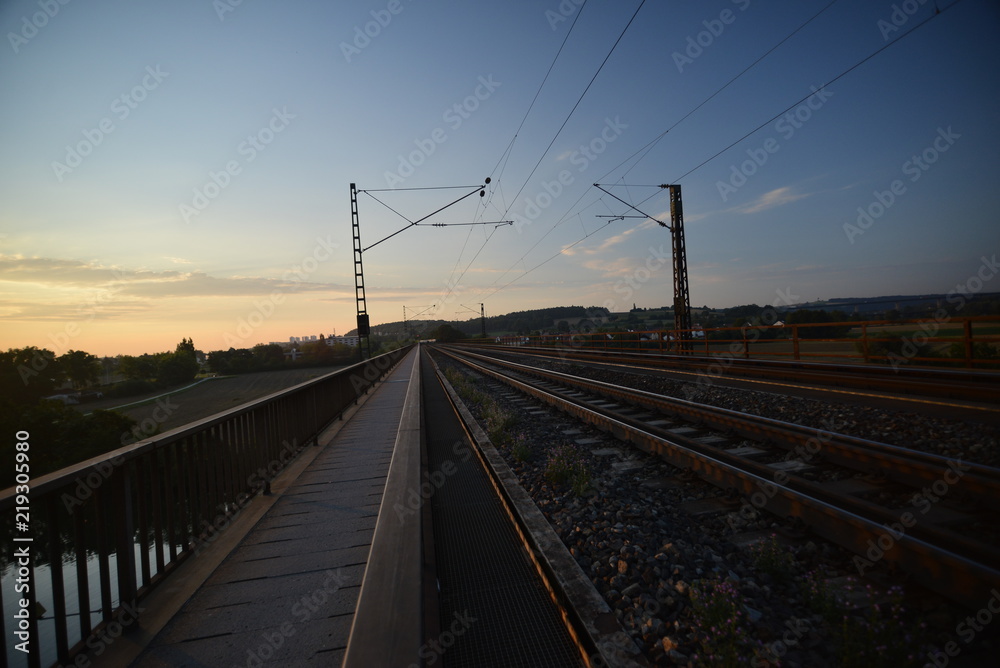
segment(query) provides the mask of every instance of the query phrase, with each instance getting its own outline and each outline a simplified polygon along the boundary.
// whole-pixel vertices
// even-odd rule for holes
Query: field
[[[335,371],[335,367],[263,372],[209,379],[189,389],[156,399],[163,391],[136,397],[103,400],[76,406],[80,411],[89,412],[98,409],[113,409],[134,419],[139,425],[156,423],[163,432],[215,414],[308,380]],[[116,407],[137,402],[145,402],[137,405],[120,408]]]

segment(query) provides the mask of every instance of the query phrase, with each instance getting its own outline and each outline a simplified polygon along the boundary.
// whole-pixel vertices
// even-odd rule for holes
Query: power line
[[[727,82],[712,94],[692,109],[652,140],[597,180],[601,181],[645,149],[645,153],[622,175],[622,178],[635,168],[665,135],[717,96],[782,45],[834,5],[840,0],[833,0],[786,36]]]
[[[565,36],[523,117],[518,127],[494,168],[496,187],[502,194],[501,177],[512,154],[514,144],[554,67],[577,23],[586,5],[586,0],[584,0],[576,14]],[[455,271],[461,263],[462,258],[471,235],[471,229],[449,278],[449,285],[457,285],[465,275],[468,267],[462,273],[457,280],[453,281]],[[487,238],[475,257],[477,257],[491,238],[492,234]],[[494,189],[490,188],[489,204],[492,205]],[[504,203],[505,211],[501,213],[501,219],[505,216],[509,207]],[[499,167],[499,173],[495,173]],[[452,291],[450,287],[448,294]]]
[[[609,51],[586,87],[566,117],[529,174],[524,183],[512,200],[515,202],[541,163],[572,116],[620,42],[647,0],[642,0],[623,30]]]
[[[641,0],[639,5],[607,54],[591,79],[545,149],[520,188],[512,199],[511,203],[507,205],[501,217],[505,218],[510,209],[530,180],[572,116],[607,62],[631,25],[644,4],[646,0]],[[471,264],[466,269],[452,285],[457,285],[464,276]],[[579,12],[574,20],[574,26],[579,16]],[[489,236],[483,245],[489,242]],[[450,287],[448,295],[454,289]],[[568,39],[568,33],[566,39]]]
[[[959,0],[944,9],[938,9],[931,15],[916,25],[910,30],[875,51],[817,88],[817,90],[821,90],[840,79],[892,46],[897,44],[943,13],[959,4],[963,0]],[[702,167],[772,122],[811,97],[816,93],[812,92],[796,101],[774,116],[759,125],[738,139],[675,179],[674,182],[679,181]]]
[[[818,88],[820,89],[834,83],[876,56],[915,32],[944,12],[959,4],[963,0],[956,0],[956,2],[943,9],[936,8],[935,13],[914,26],[908,31],[875,51],[863,59],[842,72],[838,75]],[[816,93],[812,93],[800,99],[771,118],[758,126],[740,138],[691,169],[671,181],[675,183],[688,176],[702,167],[709,162],[738,144],[790,110],[809,98]],[[507,283],[488,294],[486,298],[490,297],[505,288],[562,254],[567,250],[575,246],[599,231],[603,230],[608,224],[591,233],[586,235],[569,246],[565,247],[558,252],[532,268],[527,270]],[[655,193],[640,201],[638,204],[640,206],[660,193]],[[571,214],[567,213],[552,229],[557,226]],[[584,195],[582,195],[573,206],[575,207],[578,202],[583,199]],[[523,261],[525,256],[523,256],[515,264]],[[827,5],[820,13],[825,10],[831,5]],[[602,199],[600,198],[593,203]]]
[[[534,96],[511,140],[494,169],[495,172],[501,161],[506,164],[505,155],[508,159],[512,151],[513,145],[529,115],[557,61],[586,5],[586,0],[584,0],[576,14],[560,46]],[[501,168],[501,173],[497,175],[498,182],[503,170]]]
[[[646,0],[643,0],[637,8],[586,87],[561,125],[512,200],[506,207],[502,217],[505,217],[541,163],[564,128],[604,66],[622,39],[644,4]],[[494,284],[527,256],[543,240],[568,217],[568,213],[562,218],[525,252],[525,254],[497,279]],[[571,211],[587,193],[583,193],[570,208]]]

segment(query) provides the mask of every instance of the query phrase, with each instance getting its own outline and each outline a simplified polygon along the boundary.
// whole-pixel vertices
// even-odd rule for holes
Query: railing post
[[[968,368],[973,368],[973,343],[972,324],[971,320],[967,318],[963,322],[965,353],[965,366]]]
[[[862,349],[864,361],[866,364],[870,364],[869,347],[867,335],[867,323],[862,323]]]
[[[799,361],[800,359],[800,350],[798,330],[798,325],[792,325],[793,351],[794,356],[794,360]]]
[[[52,614],[55,627],[57,657],[60,662],[69,662],[68,639],[65,590],[63,572],[63,556],[59,517],[62,509],[55,495],[50,495],[46,504],[46,508],[49,525],[47,538],[50,550],[50,569],[53,607]]]
[[[115,542],[119,606],[135,603],[136,599],[136,576],[134,542],[134,520],[131,477],[128,472],[132,467],[127,461],[112,472],[112,499],[114,499],[114,512],[119,514],[120,521],[115,523],[116,538]]]

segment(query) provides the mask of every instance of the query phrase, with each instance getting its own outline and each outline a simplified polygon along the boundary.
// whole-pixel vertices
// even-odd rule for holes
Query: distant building
[[[330,336],[325,339],[326,345],[333,347],[338,344],[357,347],[359,344],[359,336]]]
[[[329,336],[324,339],[325,344],[331,347],[335,345],[340,344],[351,346],[359,346],[359,336]],[[320,340],[318,335],[309,335],[305,336],[290,336],[287,342],[276,342],[278,345],[294,347],[304,343],[317,342]]]

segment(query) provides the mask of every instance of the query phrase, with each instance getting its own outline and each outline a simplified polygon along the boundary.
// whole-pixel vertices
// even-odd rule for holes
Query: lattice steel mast
[[[359,353],[361,361],[369,357],[371,350],[369,320],[366,303],[362,259],[363,248],[361,244],[356,183],[351,183],[350,188],[354,257],[354,264],[356,287],[357,322]]]

